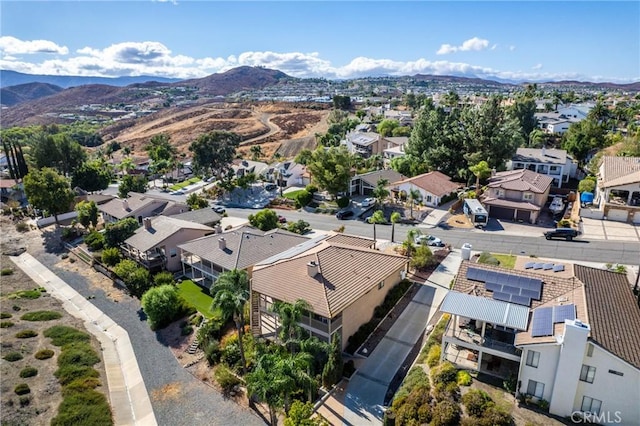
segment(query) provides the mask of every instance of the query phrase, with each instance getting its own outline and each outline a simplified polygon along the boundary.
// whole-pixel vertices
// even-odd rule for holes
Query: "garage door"
[[[491,206],[490,209],[489,216],[494,218],[501,219],[512,220],[514,217],[514,209],[513,209],[502,207]]]
[[[628,212],[625,210],[614,209],[610,209],[607,214],[607,219],[613,221],[615,221],[626,222],[628,217]]]
[[[517,213],[517,219],[520,220],[527,222],[530,222],[531,220],[531,213],[530,211],[522,210],[518,210]]]
[[[633,223],[636,224],[640,224],[640,212],[636,212],[633,219]]]

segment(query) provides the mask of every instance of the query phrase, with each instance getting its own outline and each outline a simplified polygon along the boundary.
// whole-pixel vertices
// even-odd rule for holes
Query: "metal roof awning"
[[[445,297],[440,308],[442,312],[487,322],[493,324],[524,331],[527,327],[529,316],[529,308],[525,306],[494,300],[453,291],[450,291]]]

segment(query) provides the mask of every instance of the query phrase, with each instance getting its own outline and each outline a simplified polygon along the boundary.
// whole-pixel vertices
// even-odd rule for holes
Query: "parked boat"
[[[550,210],[554,215],[563,213],[565,208],[564,202],[562,198],[560,197],[554,197],[553,201],[552,202],[549,207]]]

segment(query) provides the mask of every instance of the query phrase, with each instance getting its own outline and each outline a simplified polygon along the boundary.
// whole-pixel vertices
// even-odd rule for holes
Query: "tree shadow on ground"
[[[56,254],[60,254],[66,251],[62,239],[62,232],[60,227],[50,227],[42,231],[42,244],[44,248],[47,253]]]

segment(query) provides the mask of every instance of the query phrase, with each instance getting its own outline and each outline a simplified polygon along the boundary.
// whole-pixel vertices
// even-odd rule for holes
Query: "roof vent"
[[[226,242],[225,238],[221,238],[219,239],[218,240],[219,249],[221,250],[225,250],[227,246],[226,247]]]
[[[151,222],[151,218],[144,218],[143,220],[144,228],[148,230],[152,228]]]
[[[313,278],[319,273],[319,265],[314,261],[309,261],[311,262],[307,263],[307,271],[309,276]]]

